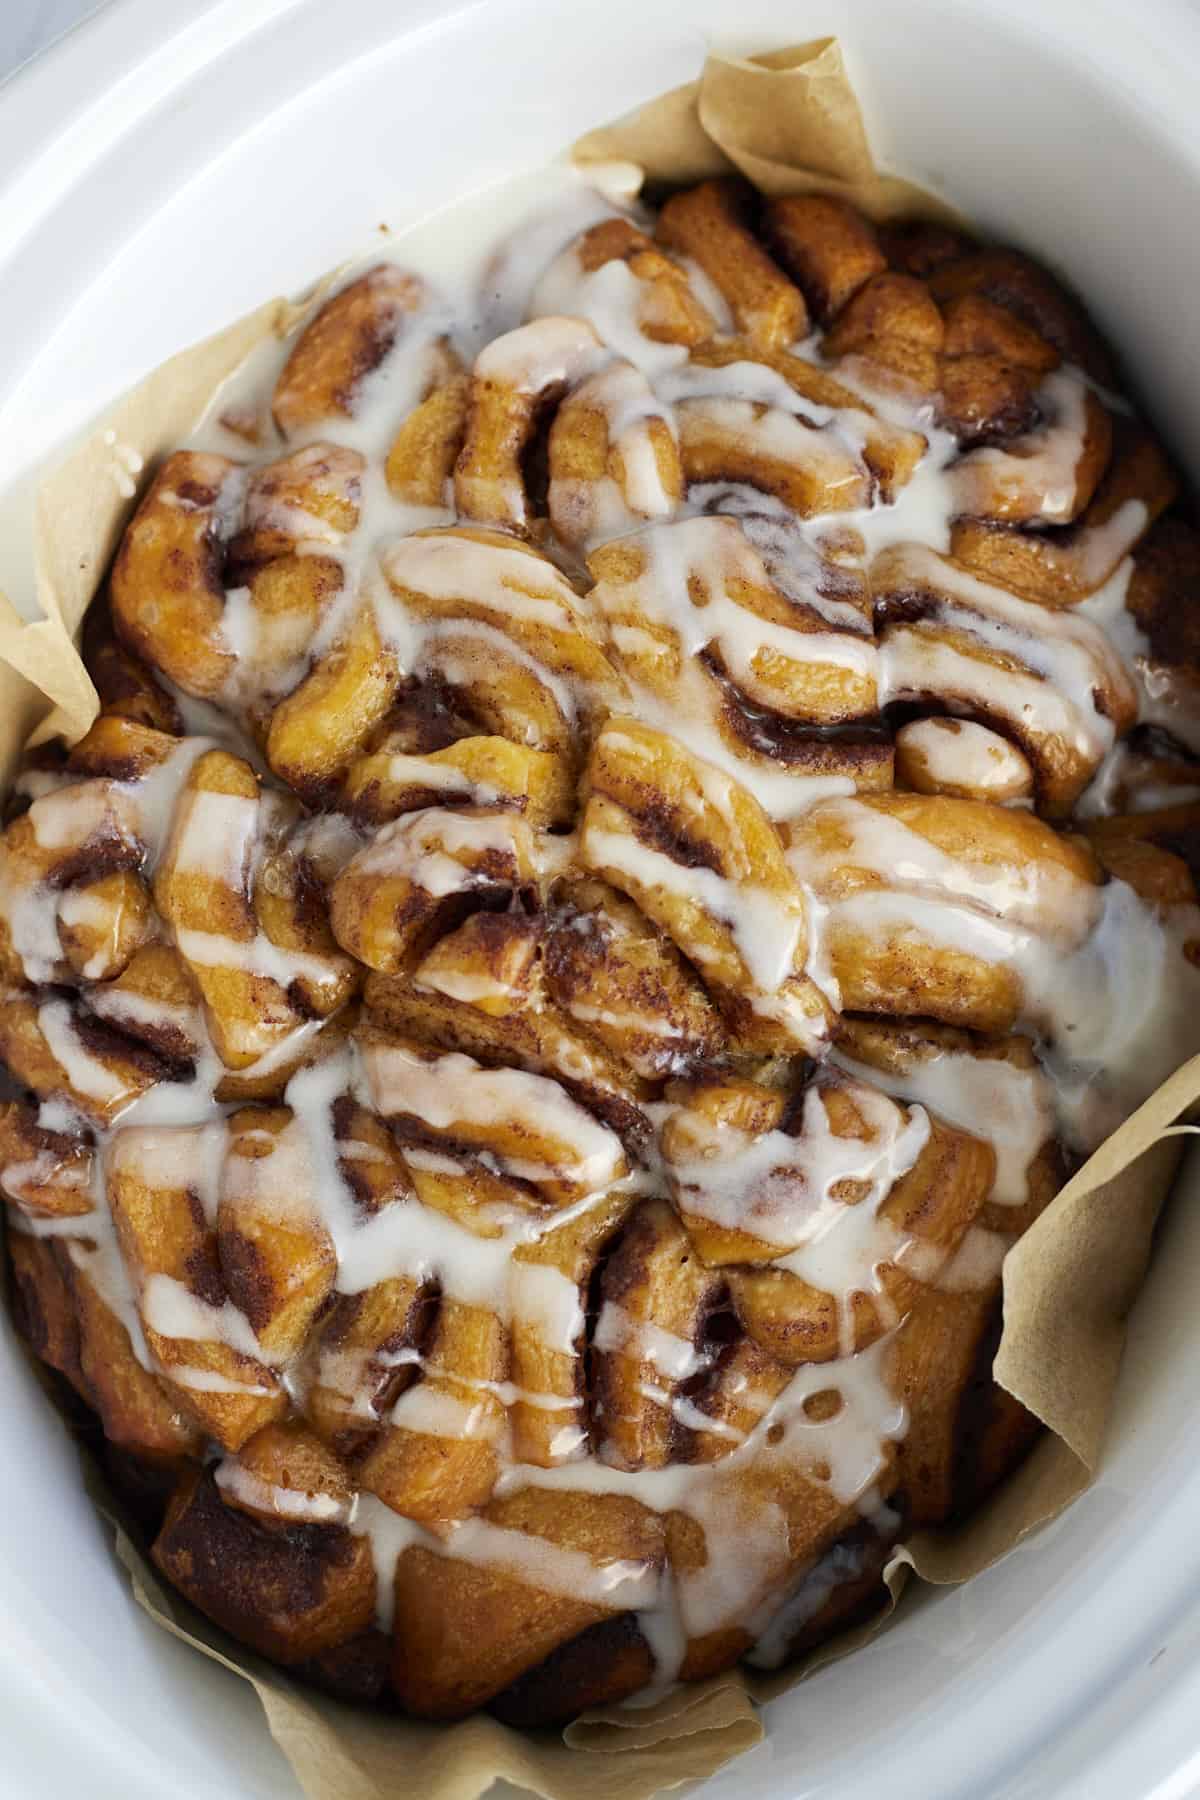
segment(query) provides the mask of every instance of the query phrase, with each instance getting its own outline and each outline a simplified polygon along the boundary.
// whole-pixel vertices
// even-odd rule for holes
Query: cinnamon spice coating
[[[345,282],[291,344],[269,392],[241,393],[149,479],[83,634],[101,711],[81,741],[30,755],[0,837],[0,1056],[17,1095],[0,1110],[0,1169],[16,1322],[30,1348],[99,1419],[114,1481],[146,1524],[161,1573],[231,1637],[350,1702],[448,1720],[482,1707],[527,1728],[731,1666],[793,1657],[872,1609],[891,1547],[909,1530],[965,1517],[1025,1455],[1039,1427],[993,1380],[1004,1257],[1085,1154],[1200,1042],[1200,647],[1192,604],[1200,547],[1163,449],[1115,393],[1116,367],[1079,303],[1030,259],[925,226],[878,230],[840,201],[706,182],[649,211],[594,220],[531,277],[526,319],[479,350],[424,277],[383,262]]]

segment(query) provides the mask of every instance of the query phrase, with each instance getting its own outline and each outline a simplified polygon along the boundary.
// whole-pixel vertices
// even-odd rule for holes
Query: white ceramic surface
[[[1133,364],[1151,407],[1193,469],[1200,468],[1200,378],[1191,320],[1200,283],[1200,132],[1195,113],[1200,14],[1175,0],[1142,0],[1134,36],[1125,6],[1093,0],[788,0],[405,0],[117,0],[0,93],[0,580],[29,605],[28,473],[115,394],[170,352],[278,289],[292,289],[369,238],[550,155],[575,133],[694,73],[706,40],[749,49],[838,29],[848,49],[882,161],[946,190],[968,213],[1069,269]],[[1096,1487],[1060,1522],[965,1590],[923,1597],[872,1647],[767,1709],[768,1742],[705,1790],[716,1800],[1075,1800],[1183,1800],[1200,1790],[1200,1425],[1194,1397],[1200,1387],[1200,1166],[1195,1165],[1168,1223],[1131,1338],[1111,1451]],[[141,1800],[295,1800],[297,1791],[244,1684],[196,1658],[142,1620],[78,1483],[73,1454],[17,1356],[6,1323],[0,1345],[5,1497],[0,1556],[0,1796]]]
[[[4,78],[99,8],[106,0],[6,0],[0,12],[0,79]]]

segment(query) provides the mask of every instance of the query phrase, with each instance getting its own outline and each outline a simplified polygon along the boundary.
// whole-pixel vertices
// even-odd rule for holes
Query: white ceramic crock
[[[1200,283],[1199,8],[1165,0],[1126,5],[1074,0],[587,0],[119,0],[0,93],[0,507],[0,585],[29,605],[28,512],[32,470],[102,405],[172,351],[360,248],[382,220],[395,228],[552,154],[581,131],[696,73],[707,41],[747,51],[836,31],[843,39],[882,162],[937,187],[999,236],[1025,244],[1070,272],[1129,359],[1148,404],[1181,456],[1200,471],[1200,363],[1193,320]],[[1096,1487],[1061,1521],[965,1590],[921,1597],[877,1643],[767,1709],[768,1742],[710,1784],[711,1800],[1179,1800],[1200,1790],[1200,1318],[1200,1167],[1195,1164],[1170,1216],[1130,1340],[1111,1452]],[[101,1800],[295,1800],[297,1790],[246,1686],[171,1641],[140,1616],[80,1486],[74,1456],[3,1326],[0,1359],[0,1795]]]

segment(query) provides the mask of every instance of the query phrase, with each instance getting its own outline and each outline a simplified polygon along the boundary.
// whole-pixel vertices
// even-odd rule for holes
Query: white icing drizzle
[[[1080,371],[1067,365],[1046,376],[1035,397],[1043,423],[1037,431],[1002,448],[989,446],[971,451],[961,459],[953,477],[958,510],[972,513],[981,495],[996,490],[1014,496],[1029,496],[1033,510],[1023,515],[1052,524],[1072,518],[1077,494],[1076,475],[1084,444],[1086,383]]]
[[[487,1134],[513,1138],[514,1147],[495,1152],[508,1174],[535,1183],[559,1177],[584,1192],[596,1192],[610,1185],[621,1173],[623,1161],[619,1140],[566,1094],[557,1082],[513,1068],[487,1069],[456,1052],[428,1059],[399,1045],[371,1043],[364,1049],[364,1069],[373,1104],[384,1116],[408,1115],[419,1119],[428,1129],[472,1142],[486,1140]],[[543,1144],[559,1148],[564,1154],[552,1162],[526,1152],[523,1146]],[[530,1119],[537,1120],[536,1135],[527,1128]]]
[[[712,869],[688,867],[628,834],[589,829],[587,839],[589,855],[595,866],[614,868],[649,888],[660,887],[697,904],[728,925],[754,983],[767,994],[774,993],[792,970],[804,920],[798,912],[787,914],[771,892],[750,882],[736,883]],[[717,954],[698,941],[691,946],[693,956],[701,963],[714,961]]]
[[[88,1051],[78,1034],[70,1005],[66,1000],[48,1000],[38,1008],[37,1024],[48,1048],[75,1094],[104,1106],[120,1099],[126,1091],[125,1083],[98,1057]]]
[[[561,537],[596,545],[631,529],[644,520],[669,516],[676,506],[676,496],[665,486],[649,422],[657,421],[674,437],[676,428],[671,412],[638,368],[617,360],[578,386],[559,411],[564,431],[586,414],[596,412],[604,417],[607,439],[607,472],[599,481],[582,479],[552,467],[548,495],[548,513]],[[621,481],[613,473],[614,465],[621,469]]]
[[[887,701],[931,693],[945,695],[950,702],[980,703],[989,712],[1042,736],[1057,737],[1095,767],[1114,743],[1112,717],[1097,704],[1103,692],[1132,697],[1124,667],[1105,633],[1077,608],[1048,608],[981,581],[918,544],[902,550],[899,577],[938,596],[937,623],[954,630],[955,642],[902,623],[887,627],[881,648],[881,697]]]
[[[200,1125],[127,1125],[113,1137],[108,1158],[108,1172],[129,1176],[148,1188],[185,1189],[194,1194],[208,1223],[215,1226],[228,1138],[224,1120],[218,1117]],[[231,1170],[243,1167],[243,1159],[234,1160]]]
[[[390,1424],[408,1430],[458,1441],[474,1439],[486,1440],[496,1437],[502,1421],[494,1408],[481,1399],[473,1403],[463,1401],[444,1387],[436,1387],[423,1381],[406,1392],[392,1408]]]
[[[353,1516],[353,1503],[328,1493],[298,1490],[265,1481],[235,1458],[227,1457],[218,1464],[215,1476],[216,1485],[236,1503],[250,1510],[292,1523],[338,1525],[348,1524]]]
[[[1000,734],[972,720],[935,717],[911,721],[896,733],[896,751],[910,758],[921,779],[910,783],[921,791],[949,793],[1006,804],[1029,805],[1033,777],[1025,755]]]
[[[795,1135],[776,1129],[756,1138],[726,1123],[699,1138],[695,1155],[682,1162],[668,1157],[667,1170],[683,1210],[731,1231],[743,1231],[770,1244],[775,1266],[796,1274],[817,1291],[832,1294],[837,1305],[844,1351],[852,1349],[851,1301],[856,1292],[871,1292],[878,1302],[884,1296],[877,1274],[884,1263],[908,1269],[921,1280],[932,1280],[943,1257],[881,1216],[880,1209],[897,1181],[913,1167],[929,1139],[929,1119],[921,1106],[906,1113],[872,1086],[855,1082],[839,1083],[854,1102],[860,1118],[860,1135],[839,1135],[828,1116],[825,1084],[817,1081],[805,1093],[800,1124]],[[853,1184],[855,1197],[848,1201],[844,1184]]]
[[[213,745],[210,739],[199,737],[182,739],[161,762],[151,766],[137,779],[119,782],[103,778],[66,777],[35,797],[26,817],[37,847],[47,857],[40,871],[15,854],[7,839],[0,843],[0,917],[7,926],[11,946],[30,982],[41,983],[57,979],[62,961],[58,922],[82,921],[86,898],[58,885],[58,857],[70,868],[70,857],[84,851],[109,852],[117,848],[125,865],[135,862],[145,877],[151,875],[158,863],[180,791],[196,759]]]
[[[520,820],[503,812],[471,817],[436,808],[410,813],[381,828],[368,847],[357,854],[348,865],[353,874],[369,877],[403,877],[433,897],[440,898],[462,890],[478,878],[469,860],[458,859],[490,851],[508,855],[515,884],[519,867],[518,858],[527,836]]]
[[[114,430],[108,429],[102,433],[101,441],[111,454],[110,469],[118,494],[124,499],[132,498],[137,490],[136,478],[144,469],[144,458],[134,447],[118,439]]]
[[[999,1205],[1021,1205],[1027,1197],[1027,1170],[1036,1153],[1054,1136],[1055,1122],[1052,1086],[1039,1067],[1024,1068],[1001,1057],[985,1057],[937,1045],[913,1056],[901,1074],[858,1062],[835,1046],[830,1059],[855,1077],[897,1097],[918,1103],[949,1123],[988,1140],[996,1153],[996,1170],[990,1198]]]
[[[801,881],[819,891],[843,864],[876,874],[880,884],[826,902],[820,930],[826,942],[841,927],[874,938],[914,939],[1011,969],[1023,991],[1022,1019],[1047,1041],[1043,1055],[1055,1083],[1060,1126],[1078,1148],[1091,1150],[1182,1061],[1195,1037],[1189,1019],[1200,996],[1200,977],[1182,947],[1200,933],[1200,907],[1173,906],[1165,918],[1121,880],[1096,888],[1049,861],[997,865],[944,852],[894,818],[882,817],[857,800],[827,801],[850,848],[821,854],[809,844],[789,857]],[[828,992],[834,978],[818,964],[817,973]]]
[[[142,1288],[139,1305],[144,1324],[162,1337],[192,1342],[223,1343],[241,1354],[263,1360],[261,1347],[244,1314],[229,1300],[218,1306],[205,1301],[180,1282],[164,1274],[156,1273],[149,1276]]]
[[[1001,1273],[1004,1260],[1012,1241],[1007,1235],[972,1225],[964,1235],[952,1257],[938,1271],[937,1286],[945,1292],[977,1292],[990,1286]]]
[[[648,1621],[652,1642],[679,1656],[686,1639],[750,1618],[772,1596],[789,1564],[786,1522],[782,1511],[767,1498],[772,1468],[828,1468],[827,1485],[837,1499],[848,1504],[868,1494],[885,1464],[888,1444],[904,1435],[906,1414],[889,1390],[883,1373],[891,1339],[885,1337],[868,1351],[830,1363],[801,1367],[744,1440],[716,1463],[630,1471],[596,1459],[555,1468],[516,1465],[502,1474],[497,1491],[508,1494],[529,1485],[567,1493],[626,1494],[661,1514],[681,1509],[703,1526],[708,1562],[659,1586],[655,1619]],[[537,1584],[553,1592],[570,1592],[570,1570],[554,1547],[539,1540]],[[834,1419],[819,1424],[804,1409],[806,1399],[833,1390],[843,1402]],[[673,1674],[670,1655],[659,1666],[658,1685],[668,1685]],[[763,1477],[761,1484],[746,1482],[750,1468]]]
[[[594,1347],[601,1351],[611,1351],[635,1357],[653,1366],[655,1370],[675,1381],[685,1380],[706,1367],[711,1359],[698,1351],[687,1341],[647,1321],[635,1319],[615,1302],[607,1301],[599,1315],[592,1339]]]
[[[640,318],[645,295],[643,285],[622,260],[612,260],[589,272],[583,270],[577,250],[572,246],[545,272],[534,291],[529,313],[537,319],[562,314],[587,321],[603,344],[651,378],[686,361],[687,351],[682,346],[654,341],[641,330]]]

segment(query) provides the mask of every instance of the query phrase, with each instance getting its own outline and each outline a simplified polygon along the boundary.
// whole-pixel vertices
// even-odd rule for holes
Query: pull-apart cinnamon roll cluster
[[[234,1637],[344,1696],[449,1718],[479,1707],[534,1725],[751,1659],[777,1664],[871,1607],[896,1540],[969,1511],[1026,1451],[1037,1425],[992,1379],[1003,1259],[1083,1156],[1198,1043],[1196,850],[1200,805],[1200,538],[1176,504],[1176,479],[1079,304],[1029,259],[925,226],[879,229],[832,198],[771,199],[712,181],[571,236],[533,284],[526,317],[479,350],[424,279],[384,262],[347,281],[292,344],[270,392],[245,387],[148,482],[85,631],[100,713],[81,741],[31,752],[0,841],[0,1052],[15,1093],[0,1117],[0,1173],[18,1318],[29,1342],[97,1418],[113,1476],[143,1515],[163,1574]]]

